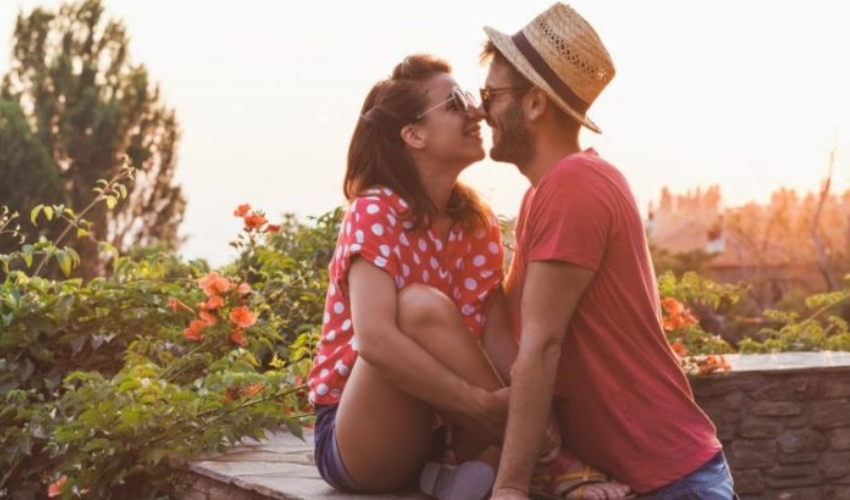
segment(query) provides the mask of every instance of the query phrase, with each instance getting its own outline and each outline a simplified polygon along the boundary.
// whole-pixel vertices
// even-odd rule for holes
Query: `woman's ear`
[[[417,124],[407,124],[401,128],[400,135],[405,144],[410,147],[416,149],[423,149],[425,146],[425,138],[421,129]]]

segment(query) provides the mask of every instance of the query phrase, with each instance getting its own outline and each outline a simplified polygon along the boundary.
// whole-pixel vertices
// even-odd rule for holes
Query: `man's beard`
[[[535,149],[531,134],[524,122],[522,110],[519,103],[515,103],[504,113],[502,121],[498,123],[500,133],[498,142],[493,144],[489,154],[493,161],[511,163],[521,167],[529,163],[535,154]]]

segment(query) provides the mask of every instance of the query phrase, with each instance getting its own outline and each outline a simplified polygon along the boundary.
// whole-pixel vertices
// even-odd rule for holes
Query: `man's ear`
[[[415,149],[423,149],[425,146],[425,138],[420,127],[415,124],[407,124],[402,127],[400,131],[400,135],[405,144]]]
[[[532,87],[526,94],[527,98],[526,103],[526,111],[528,119],[534,121],[538,120],[546,111],[548,107],[554,105],[554,104],[540,88]]]

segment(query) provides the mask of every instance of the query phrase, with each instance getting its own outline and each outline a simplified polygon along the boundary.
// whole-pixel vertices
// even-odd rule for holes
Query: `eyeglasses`
[[[444,105],[448,105],[446,109],[450,111],[454,110],[459,112],[468,114],[470,110],[478,107],[478,104],[473,95],[467,91],[463,91],[459,88],[455,86],[452,90],[449,98],[436,104],[417,115],[413,121],[418,121],[426,115]]]
[[[506,87],[494,88],[490,88],[484,87],[479,90],[482,104],[482,106],[485,112],[489,112],[489,107],[493,98],[493,94],[496,94],[500,92],[507,91],[528,90],[531,86],[526,85],[522,86]]]

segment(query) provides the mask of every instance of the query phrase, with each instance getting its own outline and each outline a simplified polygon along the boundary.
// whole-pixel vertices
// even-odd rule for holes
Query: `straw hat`
[[[564,111],[595,132],[600,133],[599,127],[586,116],[586,111],[614,76],[615,70],[610,56],[593,28],[573,8],[557,2],[511,37],[488,26],[484,26],[484,31],[502,55],[533,84],[541,89]]]

